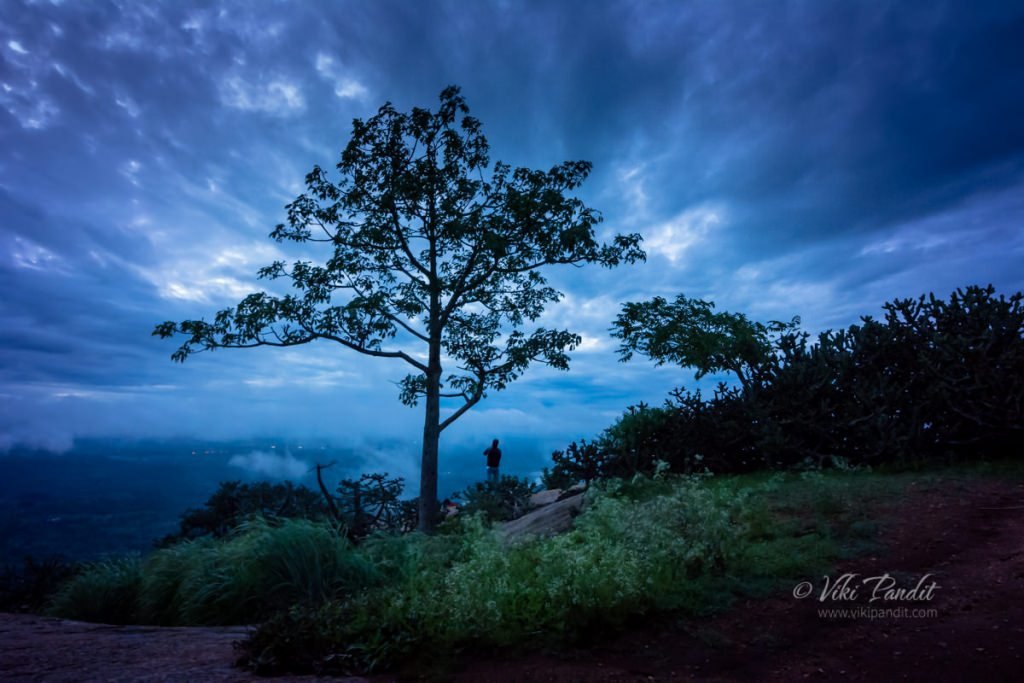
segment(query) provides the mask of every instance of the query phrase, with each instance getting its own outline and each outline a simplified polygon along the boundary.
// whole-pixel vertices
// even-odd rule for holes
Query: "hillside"
[[[738,598],[730,608],[712,617],[649,615],[629,621],[618,631],[592,632],[584,644],[556,653],[507,650],[462,654],[443,663],[456,681],[481,681],[817,680],[965,680],[984,669],[986,681],[1017,680],[1024,653],[1024,487],[1021,477],[948,475],[878,475],[874,479],[892,479],[883,498],[874,502],[866,517],[877,523],[877,534],[865,552],[840,560],[826,575],[895,576],[903,587],[931,574],[937,586],[928,604],[881,600],[872,605],[866,592],[848,604],[817,600],[822,577],[808,575],[816,590],[810,598],[800,601],[791,595],[795,582],[761,597]],[[245,629],[112,627],[18,615],[0,616],[0,666],[7,680],[35,680],[44,672],[48,681],[99,677],[237,681],[254,680],[249,674],[229,668],[236,655],[229,643],[243,636]],[[879,606],[935,609],[928,617],[839,618],[818,612],[833,607]],[[394,680],[393,673],[372,677],[374,681]],[[296,676],[279,680],[312,680]]]

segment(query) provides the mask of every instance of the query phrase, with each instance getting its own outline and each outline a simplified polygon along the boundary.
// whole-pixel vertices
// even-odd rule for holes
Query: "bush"
[[[138,555],[100,561],[86,565],[81,572],[65,584],[55,595],[47,611],[52,615],[75,620],[114,624],[127,624],[138,623],[138,599],[142,578],[142,564]]]
[[[452,497],[462,501],[459,514],[468,515],[479,513],[489,522],[507,521],[519,517],[529,509],[531,496],[538,490],[537,486],[525,479],[505,475],[497,483],[487,482],[479,482],[471,485]]]
[[[256,517],[238,527],[232,535],[221,539],[205,538],[184,542],[156,551],[144,561],[137,558],[107,562],[89,566],[57,595],[52,610],[55,615],[84,620],[126,624],[129,620],[166,625],[209,625],[254,623],[292,605],[314,605],[345,595],[377,581],[374,567],[330,523],[296,519],[275,523]]]
[[[373,580],[373,570],[333,525],[305,520],[288,520],[278,525],[256,518],[241,525],[230,538],[220,542],[194,542],[154,553],[146,564],[142,591],[144,612],[153,622],[189,624],[229,624],[252,623],[288,606],[316,604],[364,586]]]
[[[201,508],[190,509],[181,515],[178,532],[167,536],[156,543],[157,547],[166,547],[182,540],[189,540],[207,536],[224,537],[248,517],[257,516],[273,519],[295,518],[316,520],[326,518],[328,512],[324,501],[320,494],[302,485],[295,486],[292,482],[277,483],[261,482],[245,484],[239,481],[222,482]]]
[[[998,297],[991,286],[959,289],[945,301],[931,296],[887,302],[883,320],[866,318],[844,330],[822,332],[814,342],[792,322],[761,325],[731,314],[717,314],[683,297],[683,306],[657,299],[644,305],[628,304],[617,323],[625,357],[638,350],[660,362],[685,362],[704,372],[731,369],[741,381],[741,386],[719,385],[708,399],[698,392],[675,391],[662,408],[633,407],[593,443],[554,453],[550,480],[652,473],[655,460],[665,460],[677,474],[708,469],[717,473],[749,472],[757,469],[818,468],[844,463],[856,466],[889,463],[905,466],[975,457],[980,451],[990,457],[1020,457],[1020,434],[1024,426],[1024,293]],[[761,346],[730,360],[727,353],[739,353],[742,343]],[[651,319],[658,329],[637,325],[635,319]],[[700,339],[675,339],[674,335],[698,335]],[[674,320],[673,315],[696,317],[692,320]]]
[[[70,563],[59,557],[50,557],[40,561],[28,556],[21,567],[7,566],[0,575],[0,611],[11,612],[37,612],[43,608],[64,583],[71,579],[79,570],[78,566]]]
[[[286,670],[359,673],[411,662],[419,669],[430,664],[429,658],[470,648],[524,647],[538,640],[549,646],[582,638],[593,629],[614,626],[636,616],[660,610],[679,610],[700,613],[719,605],[728,593],[728,575],[739,569],[760,576],[750,560],[767,561],[775,573],[794,568],[776,561],[770,523],[761,517],[757,531],[747,522],[753,490],[709,486],[699,476],[680,479],[613,481],[594,486],[585,512],[577,518],[575,528],[564,535],[509,546],[486,528],[480,515],[462,519],[461,535],[376,540],[361,548],[386,579],[378,586],[320,607],[292,610],[264,624],[244,646],[251,666],[267,672]],[[813,536],[790,538],[777,535],[787,554],[806,560],[830,549]],[[759,554],[748,551],[754,542],[763,548]]]

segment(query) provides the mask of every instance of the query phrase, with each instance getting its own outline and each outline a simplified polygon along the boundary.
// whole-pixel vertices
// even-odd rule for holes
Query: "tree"
[[[221,348],[300,345],[324,339],[368,356],[401,360],[413,369],[401,382],[400,400],[410,406],[425,402],[418,526],[432,530],[437,512],[438,445],[440,434],[489,392],[503,389],[535,361],[564,371],[581,337],[567,330],[535,329],[527,334],[522,328],[539,317],[546,304],[562,298],[538,270],[547,265],[597,263],[609,267],[644,259],[638,234],[616,235],[610,243],[598,243],[593,232],[601,215],[570,194],[592,171],[589,161],[565,162],[546,171],[512,167],[500,161],[490,166],[488,142],[456,86],[443,90],[437,112],[419,108],[403,114],[387,102],[372,119],[353,121],[352,136],[337,165],[341,178],[333,182],[318,165],[306,176],[306,191],[287,207],[287,220],[270,234],[276,242],[321,243],[331,251],[324,264],[276,262],[258,271],[261,279],[289,279],[296,293],[279,296],[264,292],[249,295],[236,306],[218,312],[212,322],[196,320],[158,324],[153,333],[164,339],[180,333],[188,338],[171,357],[179,362],[196,352]],[[441,401],[456,400],[454,411],[441,419]]]
[[[800,321],[798,317],[787,323],[775,321],[765,324],[751,321],[743,314],[713,311],[715,303],[691,298],[679,294],[672,303],[659,296],[645,302],[623,304],[623,310],[613,323],[612,336],[623,340],[618,350],[622,361],[627,361],[638,351],[662,365],[667,362],[697,369],[697,380],[710,373],[732,371],[746,391],[760,380],[773,355],[773,334],[780,337],[797,329]]]

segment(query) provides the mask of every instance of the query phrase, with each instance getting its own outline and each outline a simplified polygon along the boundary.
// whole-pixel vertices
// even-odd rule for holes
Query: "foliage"
[[[538,486],[527,479],[504,475],[497,483],[489,482],[476,482],[452,497],[461,501],[460,514],[465,515],[481,513],[486,521],[491,522],[508,521],[522,516],[530,508],[530,497],[538,491]]]
[[[552,454],[553,466],[551,470],[545,468],[543,474],[542,481],[546,489],[560,488],[565,489],[577,484],[581,481],[588,483],[596,478],[611,476],[608,469],[610,459],[607,454],[598,443],[589,443],[584,439],[578,443],[573,441],[565,451],[556,451]]]
[[[0,612],[37,612],[45,606],[60,587],[78,572],[79,567],[57,556],[49,557],[40,561],[29,555],[21,566],[7,565],[0,574]]]
[[[313,605],[376,582],[373,566],[357,553],[336,527],[328,523],[297,519],[273,523],[258,517],[245,521],[230,535],[219,539],[205,537],[157,550],[144,560],[118,560],[91,565],[64,587],[55,602],[52,611],[59,616],[121,624],[125,613],[143,623],[178,625],[253,623],[291,605]]]
[[[56,593],[48,609],[49,613],[63,618],[112,624],[130,624],[139,622],[138,608],[139,594],[142,581],[142,560],[137,556],[125,556],[88,564]]]
[[[648,356],[660,365],[667,362],[697,369],[697,380],[710,373],[733,372],[744,387],[762,380],[772,355],[772,335],[788,334],[799,326],[799,317],[787,323],[775,321],[765,324],[750,321],[745,315],[726,312],[714,313],[714,303],[679,295],[672,303],[659,296],[647,302],[624,304],[622,312],[613,323],[612,335],[622,340],[619,350],[621,361],[629,360],[636,351]]]
[[[415,501],[401,500],[405,481],[401,478],[392,478],[386,473],[362,474],[358,479],[346,479],[341,481],[337,488],[339,502],[336,507],[340,519],[348,526],[350,539],[358,541],[375,532],[407,532],[416,528],[417,512]]]
[[[194,539],[208,535],[219,537],[228,534],[243,521],[251,516],[258,515],[269,519],[282,518],[321,519],[326,513],[326,508],[320,495],[307,487],[289,482],[278,483],[260,482],[245,485],[239,481],[222,482],[201,508],[191,509],[182,514],[178,532],[167,536],[158,542],[158,546],[165,547],[182,540]]]
[[[651,472],[656,459],[668,462],[674,471],[746,472],[760,468],[801,468],[844,465],[915,464],[926,461],[946,461],[985,452],[989,457],[1019,456],[1020,435],[1024,430],[1024,310],[1021,293],[998,297],[991,286],[956,290],[946,302],[931,295],[886,303],[881,321],[868,317],[844,330],[825,331],[812,344],[807,334],[793,327],[766,327],[770,350],[754,365],[751,356],[734,358],[726,364],[744,368],[749,381],[737,388],[720,384],[709,399],[696,392],[675,391],[662,409],[633,408],[586,450],[556,452],[553,476],[575,476],[599,463],[598,476],[627,476],[636,472]],[[629,328],[637,351],[654,350],[658,361],[673,358],[665,349],[697,347],[705,341],[673,341],[672,335],[685,333],[692,328],[685,320],[645,334]]]
[[[381,574],[388,577],[377,587],[319,607],[292,610],[265,623],[244,646],[251,666],[265,672],[310,671],[352,674],[405,664],[419,671],[465,648],[529,647],[541,640],[548,647],[582,638],[596,629],[612,628],[636,616],[664,609],[700,613],[722,606],[734,590],[747,589],[736,579],[762,584],[811,569],[815,571],[837,550],[831,540],[815,534],[791,534],[759,503],[767,489],[727,483],[713,485],[702,477],[612,480],[591,487],[589,504],[570,533],[508,546],[486,529],[480,516],[464,517],[459,535],[429,538],[411,537],[367,543]]]
[[[276,262],[260,270],[260,278],[289,280],[292,293],[280,297],[266,292],[250,294],[238,306],[218,312],[212,321],[192,320],[159,324],[153,333],[163,338],[183,334],[186,340],[171,357],[180,362],[195,352],[223,348],[299,345],[325,339],[369,356],[402,359],[412,371],[401,383],[400,399],[409,406],[426,401],[420,496],[420,526],[430,528],[436,511],[439,434],[488,393],[506,388],[534,361],[564,370],[580,337],[568,330],[522,329],[562,296],[539,271],[543,266],[595,263],[610,267],[643,259],[639,235],[616,235],[610,244],[597,243],[594,232],[601,215],[570,194],[590,175],[590,162],[565,162],[546,171],[490,163],[488,143],[456,86],[443,90],[437,112],[419,108],[403,114],[387,103],[370,120],[354,120],[352,134],[337,166],[341,179],[334,181],[318,166],[306,176],[307,191],[287,206],[288,220],[270,234],[277,242],[322,243],[329,250],[325,262]],[[440,419],[441,399],[457,401],[452,414]],[[442,358],[452,359],[449,368],[442,367]]]
[[[725,607],[734,596],[763,595],[800,577],[819,575],[841,553],[868,551],[875,524],[869,515],[878,502],[898,497],[912,479],[922,489],[938,485],[937,475],[884,475],[850,467],[842,470],[727,476],[662,474],[594,482],[573,530],[559,536],[507,545],[487,529],[480,515],[460,515],[458,524],[442,526],[440,534],[371,535],[355,548],[331,525],[300,520],[254,523],[223,538],[206,537],[157,551],[143,562],[136,559],[96,565],[65,587],[55,613],[110,622],[144,621],[168,624],[264,622],[242,646],[247,665],[266,674],[291,670],[353,675],[402,665],[420,673],[470,649],[517,651],[575,642],[658,611],[700,615]]]

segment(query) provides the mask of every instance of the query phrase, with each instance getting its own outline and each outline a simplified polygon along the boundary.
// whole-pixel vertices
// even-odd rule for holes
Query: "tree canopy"
[[[350,141],[342,152],[336,181],[317,165],[306,177],[306,191],[287,206],[287,219],[269,235],[278,242],[323,243],[326,261],[275,262],[258,271],[261,279],[290,281],[294,294],[253,293],[208,321],[164,322],[153,333],[164,338],[180,334],[187,338],[172,356],[178,362],[197,352],[220,348],[300,345],[323,339],[368,356],[401,359],[411,368],[401,383],[400,399],[407,405],[425,404],[420,500],[420,528],[430,529],[436,513],[438,435],[492,390],[502,390],[535,361],[564,371],[580,337],[569,330],[523,328],[562,296],[541,273],[543,266],[596,263],[609,267],[644,259],[639,234],[615,235],[608,244],[599,242],[594,234],[601,215],[570,194],[590,175],[589,161],[567,161],[544,171],[490,162],[488,142],[456,86],[443,90],[437,111],[420,108],[400,113],[388,102],[369,120],[354,119]],[[441,400],[455,401],[452,411],[441,419]]]
[[[801,320],[797,317],[787,323],[775,321],[765,324],[750,320],[743,313],[715,312],[713,302],[689,298],[680,293],[673,302],[657,296],[646,302],[627,302],[613,324],[612,335],[622,340],[619,350],[621,360],[628,361],[636,351],[647,356],[659,364],[670,363],[697,369],[697,380],[710,373],[732,371],[745,388],[760,379],[773,354],[773,337],[797,329]]]

